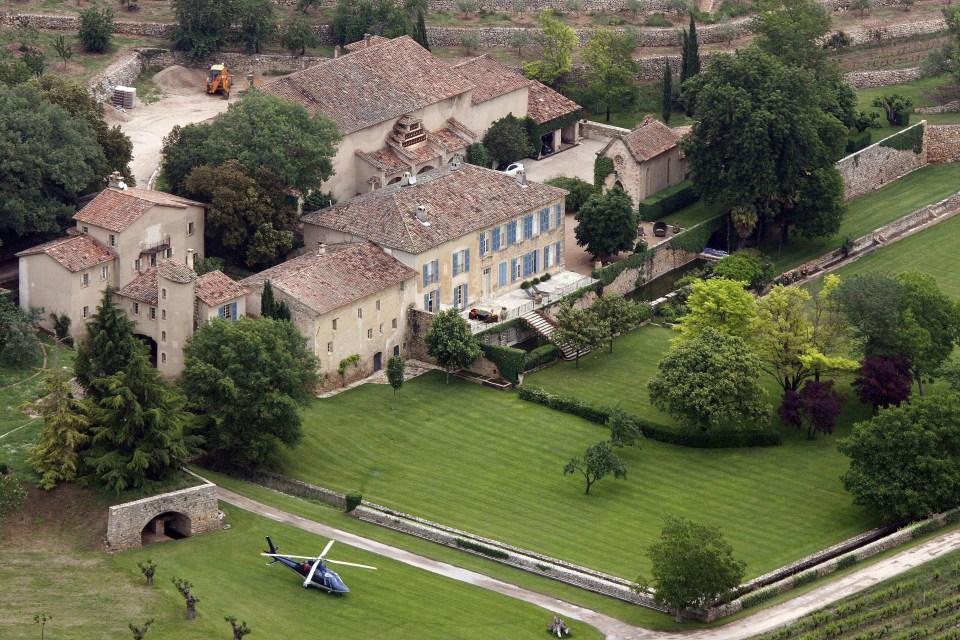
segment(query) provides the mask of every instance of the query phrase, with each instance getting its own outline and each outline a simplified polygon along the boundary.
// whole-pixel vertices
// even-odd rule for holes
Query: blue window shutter
[[[237,314],[237,301],[233,301],[230,306],[231,320],[235,321],[238,319]]]
[[[496,251],[500,249],[500,227],[492,229],[492,250]]]
[[[555,263],[559,265],[560,264],[561,256],[561,243],[557,242],[555,245],[556,248]]]
[[[507,282],[507,262],[500,262],[498,269],[498,286],[505,286]]]
[[[455,277],[460,271],[459,268],[459,252],[454,252],[452,255],[452,272]]]
[[[540,272],[539,250],[534,250],[533,255],[533,269],[534,273]]]
[[[555,207],[556,226],[558,227],[561,226],[563,219],[562,206],[558,203]]]
[[[423,285],[426,286],[430,284],[428,268],[429,267],[429,263],[424,265],[423,266]]]
[[[516,243],[517,239],[517,221],[513,220],[507,224],[507,242],[508,246]]]
[[[470,248],[466,248],[464,254],[464,259],[463,272],[469,272],[470,268]]]
[[[425,294],[424,297],[424,310],[429,310],[429,306],[430,294]]]
[[[467,304],[469,299],[468,294],[468,284],[464,284],[463,287],[463,292],[462,307],[460,308],[465,308]]]
[[[479,239],[479,255],[482,257],[485,253],[486,232],[481,232]]]
[[[516,271],[517,259],[515,258],[511,260],[510,275],[510,281],[513,282],[516,280],[516,275],[517,269]]]

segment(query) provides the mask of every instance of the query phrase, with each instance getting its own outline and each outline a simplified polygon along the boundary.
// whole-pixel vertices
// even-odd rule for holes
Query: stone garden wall
[[[920,70],[918,66],[913,68],[878,70],[852,72],[845,74],[844,78],[852,87],[859,89],[874,88],[906,83],[918,79]]]
[[[121,550],[141,546],[141,534],[145,526],[154,518],[162,513],[173,512],[186,516],[188,530],[180,531],[185,535],[192,536],[222,529],[215,484],[208,484],[150,497],[110,507],[107,528],[107,541],[111,550]]]
[[[926,144],[918,154],[911,149],[900,150],[888,145],[891,136],[840,160],[835,164],[844,179],[846,200],[872,192],[914,170],[927,164]],[[926,121],[922,121],[894,135],[901,136],[911,129],[924,125]]]
[[[960,125],[926,125],[925,130],[924,146],[927,153],[927,159],[929,163],[951,163],[960,161]]]

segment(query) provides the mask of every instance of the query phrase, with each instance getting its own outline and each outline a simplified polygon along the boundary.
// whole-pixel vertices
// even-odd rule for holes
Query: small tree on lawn
[[[639,42],[635,34],[629,31],[620,32],[612,29],[595,29],[590,32],[590,40],[582,51],[581,57],[587,66],[585,76],[586,88],[591,98],[606,111],[605,122],[609,122],[612,108],[622,109],[635,104],[639,91],[634,79],[639,71],[639,63],[633,59],[632,54]]]
[[[156,568],[156,566],[151,559],[147,559],[146,563],[140,562],[137,563],[138,566],[145,578],[147,586],[152,586]]]
[[[718,597],[739,585],[744,575],[745,564],[734,559],[732,548],[716,525],[696,523],[679,516],[671,516],[666,519],[659,541],[650,546],[647,555],[651,562],[652,580],[638,579],[641,585],[650,583],[655,589],[655,601],[676,611],[676,621],[681,623],[683,610],[689,607],[700,607],[707,606]]]
[[[282,26],[280,32],[280,40],[283,47],[294,55],[304,56],[307,48],[317,47],[320,42],[319,38],[313,30],[307,20],[302,13],[296,12]]]
[[[521,29],[515,29],[508,39],[507,43],[509,47],[516,48],[518,52],[518,56],[522,58],[523,56],[522,52],[523,48],[529,44],[530,40],[529,36],[525,30]]]
[[[112,8],[99,9],[95,7],[91,7],[80,12],[79,16],[81,23],[79,33],[79,40],[84,50],[90,53],[103,53],[110,50],[113,28],[114,14]]]
[[[42,613],[37,613],[34,617],[34,622],[41,627],[41,640],[43,640],[45,633],[45,627],[46,623],[52,620],[52,615],[45,612],[40,612]]]
[[[575,368],[578,368],[581,352],[595,348],[607,338],[606,328],[598,319],[595,313],[589,309],[578,309],[571,306],[564,306],[557,314],[558,327],[552,335],[552,340],[558,345],[566,345],[576,350]]]
[[[783,401],[779,410],[779,414],[784,423],[801,428],[805,422],[807,426],[807,440],[813,440],[817,431],[827,434],[832,434],[836,424],[836,420],[840,413],[845,397],[834,390],[834,380],[824,381],[807,380],[799,391],[789,389],[785,391]]]
[[[67,62],[74,54],[72,39],[67,39],[64,35],[59,35],[55,40],[53,46],[59,58],[60,56],[65,70]]]
[[[871,357],[864,360],[856,377],[852,384],[858,397],[862,403],[872,405],[874,415],[878,414],[880,408],[887,408],[891,406],[899,406],[908,400],[912,391],[912,385],[909,360],[903,356],[886,357]]]
[[[194,620],[196,613],[196,604],[200,601],[191,592],[193,585],[187,580],[174,576],[171,580],[177,590],[184,598],[187,611],[187,620]]]
[[[623,462],[614,452],[610,442],[602,441],[587,448],[582,458],[574,457],[566,464],[563,470],[564,475],[571,475],[578,472],[584,476],[586,482],[585,494],[589,494],[592,484],[606,476],[611,474],[618,479],[627,479],[627,471]]]
[[[610,443],[615,446],[620,447],[631,446],[635,445],[637,440],[643,437],[638,424],[631,416],[618,406],[611,408],[607,424],[611,432]]]
[[[850,7],[854,10],[859,11],[861,19],[864,17],[866,12],[871,8],[872,4],[872,0],[852,0]]]
[[[252,50],[256,54],[260,54],[262,45],[276,34],[278,30],[278,26],[273,7],[273,3],[269,0],[239,0],[236,5],[239,16],[239,30],[236,36],[237,40],[244,44],[248,53]]]
[[[35,445],[31,447],[28,462],[41,477],[38,485],[44,489],[52,489],[60,482],[71,482],[77,479],[81,450],[88,443],[90,421],[83,411],[82,403],[73,398],[65,376],[58,372],[51,372],[45,379],[40,399],[22,406],[37,413],[44,419],[44,427]]]
[[[403,387],[406,362],[401,356],[393,356],[388,359],[386,371],[387,378],[389,383],[393,389],[393,407],[394,411],[396,407],[396,393]]]
[[[150,627],[154,621],[153,619],[148,619],[143,625],[138,627],[131,623],[128,624],[129,629],[133,634],[133,640],[143,640],[146,636]]]
[[[872,102],[872,106],[883,109],[887,120],[890,125],[897,125],[904,124],[903,120],[904,114],[909,112],[913,105],[912,99],[898,93],[876,97]]]
[[[599,297],[591,308],[606,331],[609,339],[609,352],[613,353],[614,336],[622,334],[634,328],[637,324],[650,317],[650,308],[646,305],[642,306],[634,301],[626,299],[621,293],[611,292]]]
[[[434,317],[430,328],[425,337],[428,355],[436,359],[438,364],[446,370],[446,381],[448,384],[451,371],[469,366],[481,355],[481,350],[471,332],[468,324],[465,319],[461,317],[457,309],[453,308],[437,313]]]
[[[590,197],[574,216],[576,221],[575,235],[578,246],[583,246],[594,259],[602,259],[633,248],[637,236],[638,216],[631,197],[620,188],[615,187],[604,193],[598,193]]]
[[[247,625],[246,621],[243,621],[238,625],[236,616],[228,616],[224,618],[231,626],[233,634],[233,640],[242,640],[243,637],[251,633],[251,629]]]

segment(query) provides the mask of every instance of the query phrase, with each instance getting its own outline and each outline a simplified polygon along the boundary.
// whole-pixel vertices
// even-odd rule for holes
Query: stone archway
[[[174,511],[169,511],[160,514],[150,519],[141,530],[141,547],[154,543],[185,538],[191,536],[191,521],[189,516],[183,513]]]
[[[420,169],[417,173],[417,175],[419,175],[428,171],[434,170],[436,168],[430,165],[427,165]]]

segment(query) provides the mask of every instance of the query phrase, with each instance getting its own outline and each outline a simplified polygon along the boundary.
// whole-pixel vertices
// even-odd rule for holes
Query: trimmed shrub
[[[925,535],[933,532],[941,528],[942,526],[938,520],[934,519],[930,519],[916,526],[911,529],[911,538],[916,539]]]
[[[850,567],[857,563],[857,557],[853,554],[849,554],[839,558],[836,564],[837,571],[842,570]]]
[[[638,203],[638,211],[642,221],[653,221],[680,210],[697,201],[699,197],[696,193],[690,180],[686,180],[663,190]]]
[[[479,343],[481,350],[486,358],[495,364],[503,376],[512,383],[516,384],[519,380],[519,376],[525,369],[527,354],[523,350],[512,347],[508,347]]]
[[[471,164],[487,168],[491,168],[493,161],[487,149],[482,145],[484,144],[478,142],[470,145],[467,149],[467,162]]]
[[[521,283],[520,288],[524,290],[529,289],[532,285],[531,281],[525,280]]]
[[[491,557],[501,559],[505,559],[509,558],[509,554],[498,549],[493,548],[468,540],[460,538],[454,538],[457,546]]]
[[[766,588],[754,592],[744,596],[741,599],[742,608],[746,609],[757,605],[772,598],[777,595],[777,590],[774,588]]]
[[[553,361],[560,355],[559,349],[552,344],[546,344],[531,351],[527,354],[524,369],[526,371],[533,369]]]
[[[362,494],[358,491],[350,491],[345,494],[345,512],[351,512],[362,503]]]
[[[952,524],[960,521],[960,509],[955,509],[955,510],[948,512],[944,517],[946,524]]]
[[[794,576],[793,579],[793,587],[796,588],[812,582],[816,580],[818,576],[817,572],[815,570],[811,570]]]
[[[544,273],[540,278],[540,282],[546,282],[550,280],[551,278],[551,274],[549,273]]]
[[[872,140],[872,132],[868,129],[851,135],[848,138],[845,151],[849,154],[854,153],[870,145]]]
[[[577,213],[584,202],[598,191],[595,186],[579,178],[558,177],[545,181],[545,184],[565,189],[569,192],[565,199],[565,210],[569,213]]]

